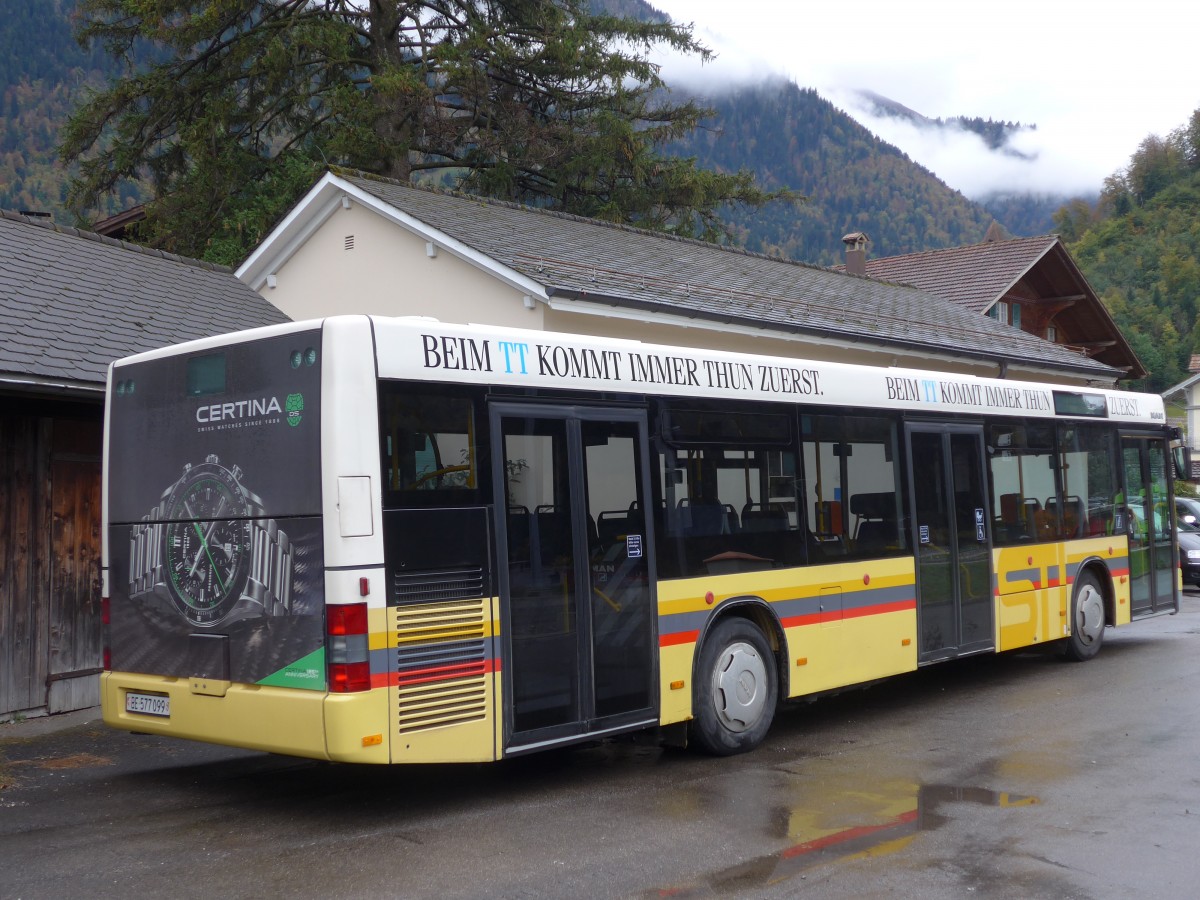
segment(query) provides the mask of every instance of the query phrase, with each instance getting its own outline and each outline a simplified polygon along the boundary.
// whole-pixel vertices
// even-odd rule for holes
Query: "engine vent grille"
[[[398,732],[405,733],[484,719],[488,714],[490,704],[489,661],[488,653],[490,630],[485,597],[451,602],[416,604],[412,601],[395,609],[395,660],[398,689]]]
[[[484,570],[480,567],[466,567],[462,568],[406,572],[396,571],[393,577],[393,603],[397,605],[420,604],[476,598],[482,597],[485,592]]]

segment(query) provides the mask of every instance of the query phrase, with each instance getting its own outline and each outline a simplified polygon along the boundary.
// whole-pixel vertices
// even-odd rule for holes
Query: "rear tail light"
[[[369,654],[367,603],[327,605],[327,662],[329,691],[338,693],[369,691],[371,685]]]

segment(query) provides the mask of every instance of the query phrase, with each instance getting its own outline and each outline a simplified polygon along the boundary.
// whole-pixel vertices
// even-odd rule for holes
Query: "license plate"
[[[170,717],[170,697],[162,695],[153,695],[128,692],[126,696],[126,711],[130,712],[162,717]]]

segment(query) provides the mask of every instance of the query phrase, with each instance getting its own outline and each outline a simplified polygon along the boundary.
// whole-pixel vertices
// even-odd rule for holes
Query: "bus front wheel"
[[[693,718],[689,730],[691,739],[705,751],[718,756],[732,755],[752,750],[765,738],[773,717],[778,695],[778,678],[774,656],[765,637],[757,626],[745,619],[729,618],[719,623],[707,637],[701,649],[696,674]]]
[[[1073,661],[1085,661],[1095,656],[1099,651],[1103,641],[1105,625],[1105,607],[1103,591],[1095,575],[1086,571],[1076,581],[1072,598],[1071,613],[1072,634],[1064,641],[1063,653],[1066,658]]]

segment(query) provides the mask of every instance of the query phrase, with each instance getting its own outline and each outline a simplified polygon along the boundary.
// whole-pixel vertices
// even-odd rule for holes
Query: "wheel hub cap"
[[[1076,623],[1076,628],[1079,639],[1086,644],[1090,644],[1097,640],[1104,626],[1104,615],[1103,602],[1099,592],[1089,586],[1084,588],[1078,599]]]
[[[723,724],[732,731],[741,732],[752,728],[762,715],[766,699],[767,673],[764,660],[752,645],[740,642],[729,646],[722,655],[714,674],[714,696],[718,715]]]

